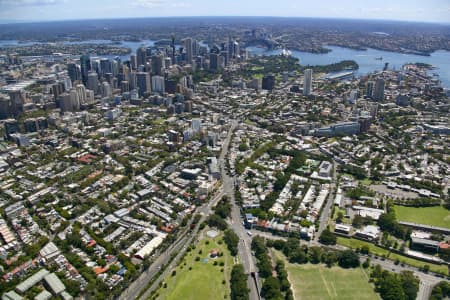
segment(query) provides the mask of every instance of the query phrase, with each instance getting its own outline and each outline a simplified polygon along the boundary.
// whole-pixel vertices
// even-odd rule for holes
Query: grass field
[[[222,238],[222,234],[214,239],[208,238],[201,240],[194,250],[190,251],[180,265],[176,267],[176,275],[172,277],[170,273],[164,282],[167,283],[167,288],[162,287],[156,292],[160,295],[156,299],[165,300],[180,300],[178,299],[188,300],[209,299],[213,300],[230,299],[230,294],[229,279],[234,258],[230,255],[225,243],[217,244]],[[224,253],[224,255],[215,259],[210,259],[209,254],[212,248]],[[220,262],[224,262],[226,266],[220,266]],[[200,261],[195,261],[196,257],[200,257]],[[214,261],[219,263],[215,266],[213,265]],[[201,249],[202,254],[198,254]],[[221,283],[225,279],[225,284]],[[220,269],[224,269],[223,273]],[[190,266],[193,269],[189,270]],[[207,261],[202,260],[207,259]]]
[[[374,288],[369,282],[368,276],[362,268],[352,269],[345,269],[338,267],[328,268],[324,265],[304,264],[306,265],[292,264],[288,263],[280,252],[273,251],[274,255],[279,259],[283,259],[285,262],[289,281],[293,289],[295,299],[302,300],[345,300],[349,299],[362,300],[366,300],[379,299],[378,295],[375,293]]]
[[[448,228],[450,228],[450,211],[440,206],[428,207],[420,208],[400,206],[395,206],[395,210],[397,218],[400,221],[411,222],[415,223]]]
[[[296,299],[307,300],[305,299],[316,300],[327,300],[325,299],[341,300],[351,299],[366,300],[379,299],[378,295],[375,293],[374,288],[368,281],[369,279],[366,273],[361,268],[355,269],[343,269],[339,267],[328,268],[323,265],[314,265],[310,264],[302,265],[294,265],[288,264],[287,268],[289,276],[289,280],[294,288],[294,294]]]
[[[448,268],[444,265],[439,265],[425,262],[408,257],[394,253],[391,253],[387,250],[383,248],[374,245],[374,244],[355,239],[337,237],[337,244],[348,247],[353,249],[360,248],[364,245],[367,245],[371,254],[378,256],[383,257],[383,256],[391,260],[398,260],[402,263],[413,266],[418,268],[422,267],[426,264],[430,266],[430,271],[443,274],[448,276]]]

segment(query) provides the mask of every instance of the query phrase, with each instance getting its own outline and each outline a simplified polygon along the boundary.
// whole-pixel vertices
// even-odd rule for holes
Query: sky
[[[450,0],[315,0],[221,0],[124,0],[0,0],[0,22],[19,21],[41,21],[87,19],[147,17],[194,16],[266,16],[299,17],[342,18],[361,19],[374,19],[412,21],[442,23],[450,23]]]

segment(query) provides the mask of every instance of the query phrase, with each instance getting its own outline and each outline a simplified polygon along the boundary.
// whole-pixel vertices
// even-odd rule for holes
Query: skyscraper
[[[67,66],[68,70],[68,74],[72,82],[81,79],[81,72],[79,67],[76,63],[72,62],[70,64],[69,62]]]
[[[23,91],[21,90],[11,90],[10,92],[9,90],[9,95],[11,103],[11,112],[15,115],[17,115],[23,112],[24,110],[23,111],[25,100],[25,95]]]
[[[171,40],[172,56],[172,63],[175,64],[176,62],[175,56],[176,52],[175,47],[175,35],[172,35]]]
[[[78,99],[79,105],[83,105],[87,103],[86,94],[86,89],[84,85],[79,84],[79,85],[76,86],[77,95]]]
[[[107,81],[103,82],[101,86],[102,88],[102,97],[107,98],[111,98],[112,94],[112,90],[110,85]]]
[[[193,45],[192,47],[193,40],[190,38],[186,38],[184,41],[184,46],[186,53],[186,59],[187,63],[191,64],[192,63],[193,55]]]
[[[111,63],[109,59],[107,58],[103,58],[101,59],[100,60],[100,76],[104,78],[106,73],[112,73]]]
[[[155,55],[151,57],[151,64],[152,74],[157,75],[162,75],[165,68],[165,64],[164,57],[163,55]]]
[[[9,98],[0,96],[0,120],[7,119],[9,116],[10,118],[11,108],[11,103]]]
[[[143,47],[136,49],[136,59],[138,69],[140,67],[138,66],[145,65],[147,62],[147,49],[146,49]]]
[[[133,54],[131,54],[130,57],[130,66],[132,70],[136,70],[138,65],[137,64],[137,56]]]
[[[165,91],[165,81],[164,77],[160,76],[153,76],[151,77],[152,87],[152,91],[162,93],[166,92]]]
[[[93,94],[97,94],[98,90],[98,76],[96,72],[89,72],[88,77],[87,85],[88,89],[92,90],[95,93]]]
[[[145,96],[143,95],[147,92],[150,92],[151,90],[150,74],[146,72],[138,72],[136,75],[136,84],[139,89],[139,91],[138,92],[140,97]]]
[[[312,76],[313,74],[312,69],[306,69],[304,72],[304,80],[303,91],[303,95],[310,95],[312,91]]]
[[[385,82],[384,80],[380,78],[379,80],[378,78],[375,84],[375,88],[373,94],[373,99],[376,101],[383,101],[384,99]]]
[[[140,65],[145,65],[147,61],[147,53],[146,48],[142,47],[137,49],[136,57],[137,61],[137,67],[142,66]]]
[[[88,79],[88,74],[91,69],[91,64],[89,55],[82,55],[80,58],[81,73],[83,85],[84,83],[86,86]]]
[[[273,74],[269,74],[269,75],[264,76],[262,80],[262,89],[272,91],[274,89],[275,85],[275,76]]]
[[[374,81],[368,81],[366,85],[366,97],[371,98],[373,97],[374,85],[375,85]]]

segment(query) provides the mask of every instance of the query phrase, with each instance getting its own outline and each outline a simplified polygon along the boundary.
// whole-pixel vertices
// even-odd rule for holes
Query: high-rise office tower
[[[137,49],[136,57],[137,61],[137,68],[142,65],[145,65],[147,61],[147,53],[146,48],[142,47]]]
[[[152,74],[157,75],[163,75],[165,67],[164,55],[155,55],[151,57],[151,66]]]
[[[123,75],[122,80],[125,81],[129,81],[129,76],[130,70],[128,66],[126,65],[122,65],[121,68],[121,72]]]
[[[190,38],[186,38],[184,41],[184,46],[186,53],[186,62],[190,64],[192,63],[193,55],[193,45],[192,47],[193,40]]]
[[[377,101],[383,101],[384,99],[385,82],[384,80],[380,78],[379,80],[378,78],[375,84],[375,88],[373,94],[373,99]]]
[[[218,70],[220,68],[219,61],[219,55],[215,53],[212,53],[209,55],[210,59],[210,69],[213,70]]]
[[[105,97],[110,98],[112,95],[112,91],[111,87],[109,83],[105,81],[104,83],[103,81],[101,88],[102,86],[102,97]]]
[[[122,93],[129,92],[130,90],[130,86],[128,81],[122,81],[120,84],[121,91]]]
[[[366,85],[366,97],[371,98],[373,97],[373,95],[375,83],[374,81],[368,81]]]
[[[306,69],[304,72],[304,80],[303,91],[303,95],[310,95],[312,91],[312,77],[313,73],[312,69]]]
[[[101,74],[100,59],[92,59],[91,62],[91,71],[95,71],[97,74]]]
[[[58,106],[61,110],[62,112],[71,111],[72,111],[72,108],[71,97],[69,93],[64,93],[60,95],[59,95],[57,100],[58,104]]]
[[[140,97],[143,96],[144,96],[144,94],[151,91],[151,85],[150,78],[150,74],[146,72],[140,72],[136,73],[136,84],[139,90],[138,92]]]
[[[72,89],[69,91],[70,99],[70,111],[78,111],[80,108],[80,104],[78,94],[76,89]]]
[[[132,90],[136,88],[137,87],[136,82],[136,75],[137,73],[133,71],[131,73],[130,71],[129,78],[130,90]]]
[[[88,89],[92,90],[95,93],[93,94],[97,94],[98,92],[98,77],[97,73],[92,71],[93,72],[89,72],[88,77],[87,85]]]
[[[12,90],[7,94],[9,94],[11,105],[11,110],[12,114],[17,115],[23,112],[24,110],[25,99],[25,95],[23,91],[21,90]]]
[[[68,74],[72,82],[81,79],[81,72],[80,68],[76,63],[72,62],[70,64],[69,62],[67,66]]]
[[[132,70],[136,70],[137,68],[137,56],[133,54],[131,54],[130,57],[130,66]]]
[[[274,89],[275,85],[275,76],[273,74],[269,74],[269,75],[264,76],[262,80],[262,89],[271,91],[272,90]]]
[[[11,102],[9,98],[0,96],[0,120],[6,119],[10,117],[11,111]]]
[[[100,60],[100,76],[104,78],[106,73],[112,73],[111,63],[109,59],[107,58],[103,58],[101,59]]]
[[[76,86],[77,95],[78,99],[79,105],[83,105],[86,104],[87,100],[86,97],[86,89],[84,85],[80,84]]]
[[[172,63],[175,64],[176,62],[175,56],[176,52],[175,47],[175,35],[172,35],[171,40],[172,56]]]
[[[71,77],[65,76],[60,78],[61,82],[64,84],[65,90],[70,90],[72,87],[72,82],[70,78]]]
[[[58,96],[64,92],[65,90],[65,88],[64,83],[60,82],[56,82],[56,83],[52,85],[51,90],[52,88],[52,94],[54,95],[54,99],[56,100]]]
[[[121,64],[120,60],[119,60],[116,59],[111,61],[111,72],[115,78],[118,75]]]
[[[93,91],[88,89],[87,91],[86,89],[86,104],[88,104],[89,105],[94,103],[95,101],[94,93]]]
[[[152,87],[152,91],[155,92],[164,93],[165,91],[165,80],[163,76],[158,76],[156,75],[151,77]]]
[[[88,74],[91,69],[91,64],[89,55],[82,55],[80,58],[80,63],[82,80],[83,84],[85,84],[86,86],[88,79]]]

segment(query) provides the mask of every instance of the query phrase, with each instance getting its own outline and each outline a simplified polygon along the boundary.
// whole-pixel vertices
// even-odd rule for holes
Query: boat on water
[[[375,60],[383,60],[383,57],[376,57]]]

